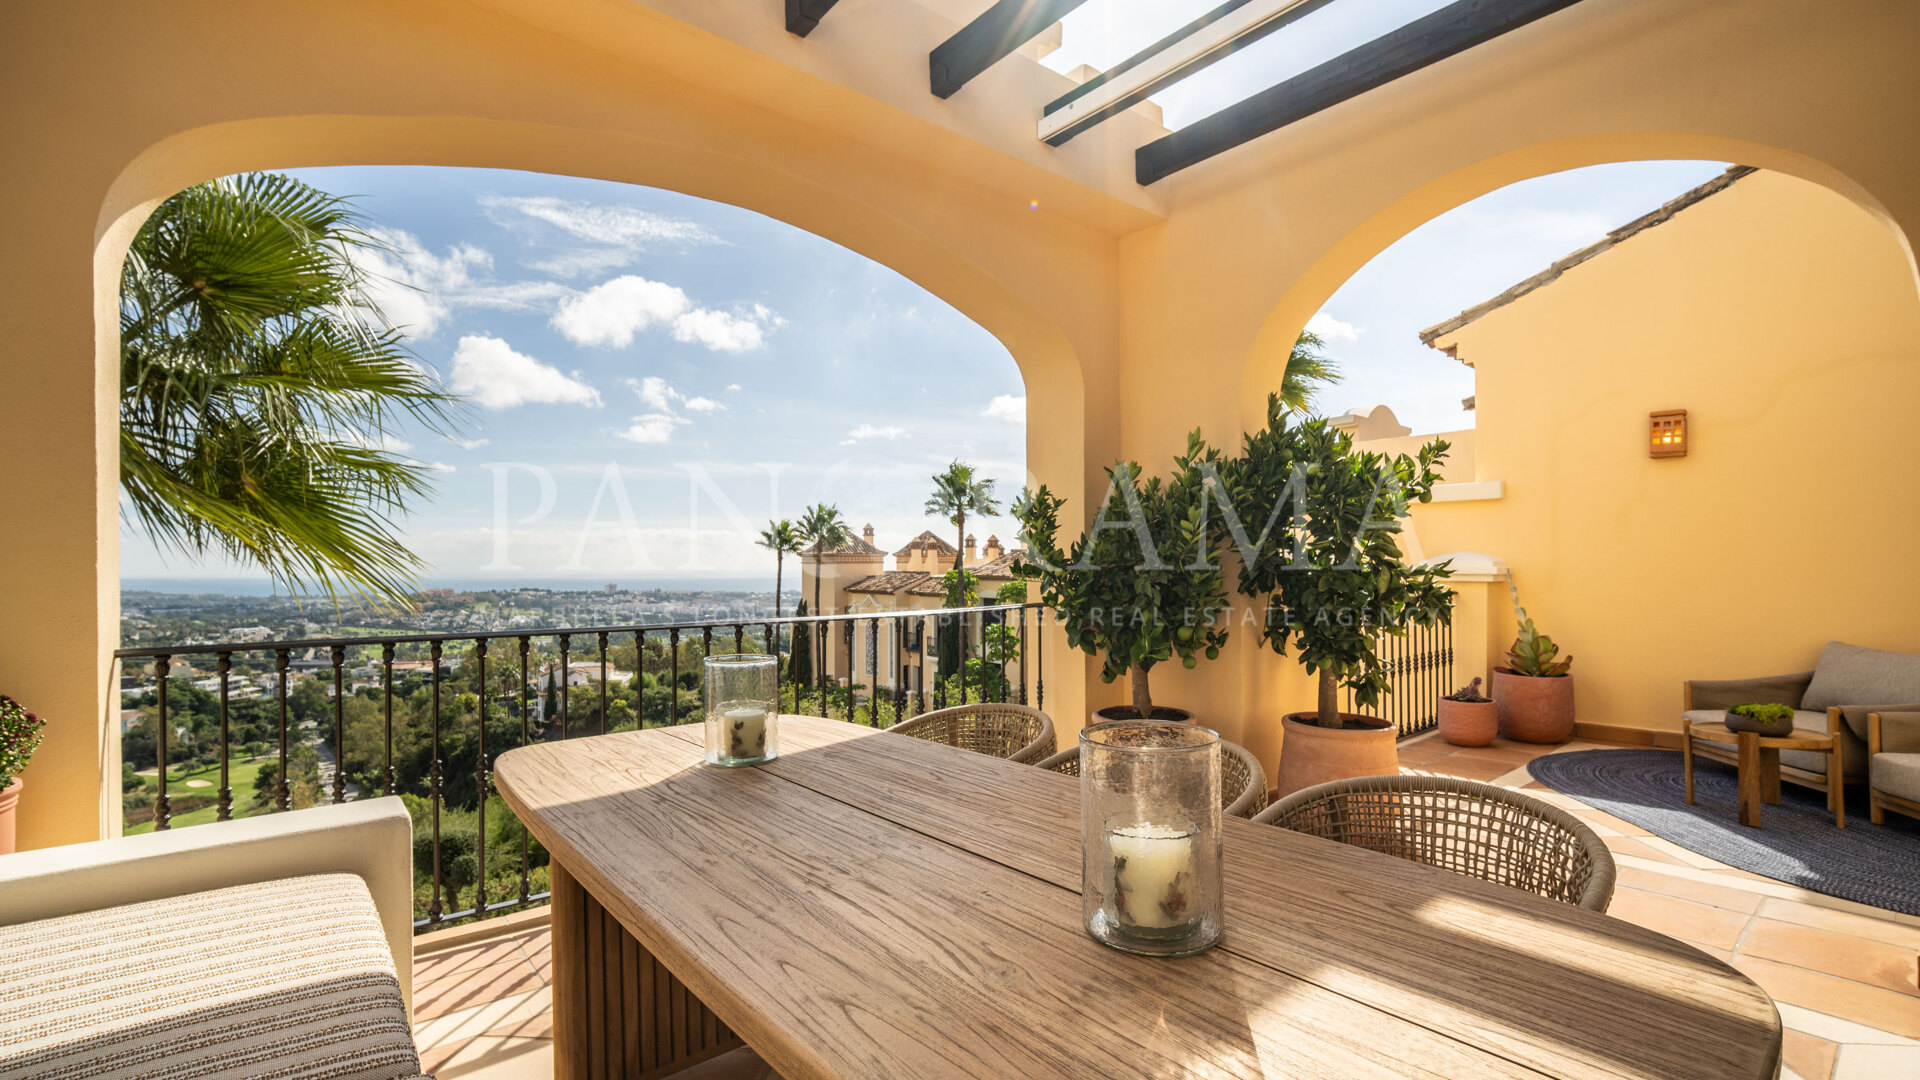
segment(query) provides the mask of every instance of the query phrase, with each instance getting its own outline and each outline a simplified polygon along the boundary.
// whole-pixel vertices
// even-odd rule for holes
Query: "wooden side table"
[[[1799,732],[1785,736],[1766,736],[1753,732],[1735,732],[1720,723],[1703,724],[1683,719],[1683,751],[1686,803],[1694,805],[1694,757],[1693,742],[1695,738],[1736,747],[1739,791],[1738,814],[1742,826],[1760,827],[1762,803],[1776,805],[1781,802],[1781,781],[1779,753],[1782,749],[1826,752],[1829,756],[1829,808],[1834,812],[1836,828],[1844,828],[1843,752],[1840,740],[1832,734],[1819,735]]]

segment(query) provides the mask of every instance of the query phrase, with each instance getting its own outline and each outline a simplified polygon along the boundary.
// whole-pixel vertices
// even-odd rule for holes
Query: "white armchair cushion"
[[[245,885],[13,925],[0,930],[0,1075],[99,1080],[176,1077],[234,1080],[267,1076],[292,1080],[399,1080],[420,1075],[420,1065],[380,916],[364,883],[353,874],[326,874]]]

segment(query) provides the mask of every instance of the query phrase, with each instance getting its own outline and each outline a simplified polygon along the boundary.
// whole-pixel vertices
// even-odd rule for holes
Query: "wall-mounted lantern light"
[[[1688,454],[1687,409],[1655,411],[1650,414],[1650,433],[1649,456],[1655,458],[1682,457]]]

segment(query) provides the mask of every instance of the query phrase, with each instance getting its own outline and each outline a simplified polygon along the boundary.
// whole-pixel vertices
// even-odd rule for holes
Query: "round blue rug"
[[[1920,821],[1889,812],[1882,827],[1869,822],[1864,784],[1850,786],[1845,830],[1836,829],[1822,792],[1784,783],[1782,804],[1763,806],[1761,828],[1739,825],[1737,771],[1730,765],[1695,759],[1695,805],[1685,804],[1682,755],[1678,750],[1624,749],[1576,751],[1537,757],[1527,767],[1535,780],[1690,850],[1730,866],[1810,890],[1908,914],[1920,916]]]

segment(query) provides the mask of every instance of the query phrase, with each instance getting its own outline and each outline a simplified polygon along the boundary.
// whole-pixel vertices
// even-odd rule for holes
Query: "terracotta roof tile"
[[[914,548],[930,542],[938,553],[949,558],[957,553],[957,549],[930,530],[927,530],[915,537],[902,549],[893,553],[896,558],[908,557],[914,553]]]
[[[891,595],[928,577],[924,571],[894,571],[866,577],[846,587],[846,591],[850,593],[885,594]]]

